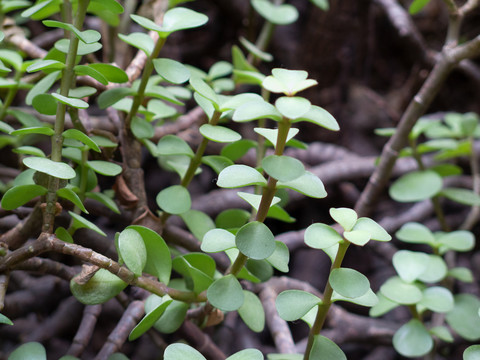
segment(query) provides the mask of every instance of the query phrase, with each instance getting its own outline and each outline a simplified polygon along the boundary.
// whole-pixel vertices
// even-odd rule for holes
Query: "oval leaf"
[[[408,357],[419,357],[425,355],[430,352],[433,347],[433,340],[427,329],[425,327],[418,319],[413,319],[401,327],[395,334],[393,338],[393,343],[395,350],[399,352],[402,355]]]
[[[190,209],[191,205],[191,200],[190,195],[187,189],[180,185],[175,185],[164,189],[157,194],[156,201],[159,207],[164,211],[171,214],[180,214],[184,213]]]
[[[442,177],[436,172],[429,170],[422,171],[415,171],[402,176],[393,183],[389,190],[390,197],[399,202],[415,202],[431,198],[437,194],[442,189],[443,183]]]
[[[262,176],[260,172],[253,168],[245,165],[233,165],[228,167],[221,171],[218,177],[217,185],[224,188],[233,188],[246,186],[253,185],[266,185],[267,183],[266,179]]]
[[[28,157],[23,159],[23,163],[28,167],[37,171],[42,172],[57,178],[64,179],[73,179],[76,175],[75,170],[68,165],[62,162],[56,162],[46,158],[38,157]]]
[[[115,275],[104,269],[99,269],[94,275],[86,284],[81,285],[76,282],[74,277],[70,283],[70,288],[72,293],[78,300],[84,304],[89,305],[102,304],[119,294],[127,285],[127,284]]]
[[[23,205],[29,201],[39,196],[46,195],[47,189],[42,186],[33,184],[28,184],[26,185],[21,185],[15,186],[9,189],[3,196],[1,202],[1,207],[5,210],[12,210],[17,208]]]
[[[325,224],[319,223],[310,225],[305,232],[304,239],[305,243],[309,246],[316,249],[323,249],[328,248],[338,243],[343,240],[342,236],[335,230],[329,226]]]
[[[254,221],[242,226],[236,235],[235,240],[237,248],[245,255],[253,259],[259,260],[264,259],[273,254],[276,246],[274,236],[268,227],[264,224],[258,221]]]
[[[302,317],[314,307],[317,305],[322,304],[322,300],[318,297],[312,294],[305,291],[299,290],[286,290],[278,295],[275,303],[278,312],[281,318],[287,321],[294,321],[299,319]]]
[[[177,360],[181,359],[198,360],[206,360],[206,358],[199,352],[190,346],[182,343],[176,343],[170,345],[166,348],[163,356],[164,360]]]
[[[262,160],[262,166],[264,170],[267,174],[280,181],[288,182],[296,179],[303,175],[305,171],[303,164],[298,160],[292,157],[286,156],[270,155],[272,156],[268,156]]]
[[[234,275],[230,274],[219,279],[212,283],[209,287],[207,291],[207,297],[211,304],[215,307],[223,311],[234,311],[239,309],[243,305],[244,299],[244,294],[242,288],[240,284]]]
[[[263,331],[265,323],[265,314],[263,306],[259,298],[253,293],[249,291],[244,290],[244,302],[242,306],[238,309],[238,313],[247,326],[254,332],[259,332]]]
[[[329,281],[333,289],[339,294],[348,298],[356,298],[365,295],[370,288],[370,283],[366,276],[357,271],[353,269],[347,268],[340,268],[332,270],[329,279]]]

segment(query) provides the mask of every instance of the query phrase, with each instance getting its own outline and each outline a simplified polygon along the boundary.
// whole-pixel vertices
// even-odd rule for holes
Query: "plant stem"
[[[12,104],[13,101],[18,90],[18,84],[20,81],[22,75],[22,71],[16,71],[14,78],[15,83],[16,82],[17,86],[12,87],[9,89],[3,105],[0,110],[0,121],[3,121],[4,117],[6,116],[8,107]]]
[[[277,180],[270,176],[268,180],[267,185],[264,189],[258,211],[255,220],[260,222],[264,222],[266,218],[272,202],[276,189]],[[287,138],[291,123],[288,118],[284,117],[280,123],[278,129],[277,142],[275,148],[275,155],[282,155],[285,148]],[[239,253],[236,259],[227,273],[228,274],[232,274],[236,276],[242,269],[248,259],[248,257],[241,253]]]
[[[74,83],[74,68],[76,60],[79,40],[74,34],[70,34],[70,39],[69,50],[66,58],[66,62],[60,86],[60,94],[64,96],[68,96],[68,92]],[[52,138],[51,160],[60,162],[62,157],[62,151],[63,139],[62,134],[64,129],[66,109],[66,105],[58,102],[54,127],[54,134]],[[44,214],[43,231],[51,233],[53,229],[56,207],[56,192],[59,187],[59,179],[50,176],[48,183],[48,191],[46,195],[46,206]],[[74,25],[77,29],[81,29],[85,18],[87,8],[90,0],[79,0]]]
[[[157,58],[162,48],[166,41],[166,38],[159,38],[156,43],[151,55],[147,59],[139,87],[137,93],[134,98],[133,102],[132,107],[125,120],[125,125],[126,129],[130,129],[131,122],[133,118],[137,113],[140,106],[143,101],[145,94],[145,90],[149,79],[154,69],[153,60]]]
[[[324,324],[330,307],[332,303],[331,299],[333,293],[333,289],[328,280],[323,293],[323,299],[322,304],[318,305],[318,311],[313,325],[311,329],[308,337],[308,341],[306,349],[304,356],[304,360],[309,360],[315,336],[319,334],[322,329]],[[338,269],[341,265],[345,256],[347,250],[350,244],[351,243],[347,241],[345,241],[341,243],[340,242],[338,251],[334,261],[331,266],[330,275],[334,269]]]

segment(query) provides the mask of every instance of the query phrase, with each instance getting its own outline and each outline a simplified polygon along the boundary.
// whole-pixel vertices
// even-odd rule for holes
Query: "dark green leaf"
[[[128,339],[132,341],[138,338],[151,328],[155,323],[163,314],[167,308],[173,300],[171,298],[170,300],[166,300],[160,304],[153,310],[147,313],[143,318],[130,333]]]
[[[218,174],[224,169],[229,166],[234,165],[233,161],[226,157],[224,156],[210,155],[208,156],[203,156],[202,159],[202,163],[203,163],[210,167]]]
[[[44,70],[54,69],[55,70],[60,70],[64,68],[65,64],[59,61],[55,60],[40,60],[27,67],[26,71],[30,73],[33,72]]]
[[[57,195],[58,196],[64,198],[70,201],[82,211],[88,214],[88,212],[83,204],[81,200],[75,192],[69,188],[62,188],[56,191]]]
[[[43,20],[43,24],[48,27],[61,28],[73,32],[77,38],[87,44],[94,43],[101,39],[100,33],[94,30],[90,30],[81,31],[71,24],[52,20]]]
[[[44,115],[55,115],[57,110],[57,102],[54,97],[50,94],[37,94],[32,100],[32,106],[40,113]]]
[[[41,343],[35,342],[29,342],[20,346],[14,351],[10,355],[7,360],[46,360],[47,358],[45,349]]]
[[[76,214],[71,211],[69,211],[70,216],[74,219],[72,226],[73,229],[86,228],[96,232],[101,235],[103,236],[107,236],[100,228],[88,220]]]
[[[128,77],[125,71],[115,66],[110,64],[100,63],[93,63],[88,65],[88,67],[92,68],[99,73],[103,75],[103,76],[108,82],[117,83],[124,83],[129,81]]]
[[[13,323],[9,318],[4,315],[0,313],[0,324],[14,325],[13,324]]]
[[[15,130],[11,132],[11,135],[16,136],[20,136],[30,134],[40,134],[44,135],[51,136],[55,133],[53,129],[47,126],[43,126],[39,127],[26,127]]]
[[[100,148],[98,146],[92,139],[82,132],[76,129],[69,129],[65,131],[64,131],[62,135],[65,138],[69,138],[77,140],[85,144],[88,148],[93,150],[97,152],[101,152]]]
[[[419,12],[431,1],[429,0],[414,0],[411,4],[409,8],[409,13],[413,15],[418,13]]]
[[[167,308],[166,310],[159,320],[155,324],[154,326],[159,332],[169,334],[175,332],[182,324],[186,316],[187,311],[189,308],[189,304],[182,302],[174,300]]]

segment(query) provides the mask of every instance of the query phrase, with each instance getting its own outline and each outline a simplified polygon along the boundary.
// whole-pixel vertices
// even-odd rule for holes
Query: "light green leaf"
[[[96,52],[102,48],[102,44],[96,42],[89,44],[80,41],[78,45],[77,56],[81,56]],[[68,54],[69,49],[70,45],[70,40],[68,39],[61,39],[56,42],[54,46],[56,50],[57,50],[65,54]]]
[[[207,297],[213,306],[223,311],[234,311],[239,309],[243,305],[244,299],[244,294],[242,288],[240,284],[234,275],[230,274],[223,277],[217,280],[212,284],[210,286],[207,291]]]
[[[398,329],[393,338],[393,343],[395,350],[405,357],[419,357],[425,355],[430,352],[433,347],[433,340],[427,329],[425,327],[418,319],[413,319]]]
[[[344,301],[352,303],[363,306],[370,307],[377,305],[379,301],[377,295],[369,288],[367,292],[363,295],[358,297],[352,298],[346,297],[339,294],[335,291],[333,292],[332,297],[332,301],[336,302],[337,301]]]
[[[239,39],[240,43],[244,46],[247,51],[252,54],[257,58],[261,59],[261,60],[266,62],[270,62],[273,60],[273,56],[271,54],[261,50],[254,44],[252,43],[242,36]]]
[[[9,318],[4,315],[0,313],[0,324],[14,325],[13,324],[13,323]]]
[[[390,196],[395,200],[399,202],[415,202],[431,198],[437,194],[442,189],[443,183],[442,177],[435,172],[430,170],[422,170],[420,171],[414,171],[402,176],[393,183],[390,188],[389,191]]]
[[[87,161],[87,166],[97,173],[107,176],[114,176],[119,175],[122,171],[122,167],[114,163],[106,161],[98,160],[89,160],[91,161]]]
[[[24,165],[28,167],[37,171],[45,173],[57,178],[64,179],[73,179],[76,175],[75,171],[70,166],[65,163],[61,162],[55,162],[49,159],[40,157],[28,157],[23,159]]]
[[[58,104],[56,100],[52,95],[53,94],[43,94],[43,93],[35,96],[32,100],[32,106],[40,113],[44,115],[55,115],[57,110],[57,104]]]
[[[59,61],[55,60],[40,60],[27,67],[26,71],[30,73],[33,72],[44,70],[52,69],[59,70],[63,69],[65,66],[65,64]]]
[[[313,248],[318,249],[325,249],[337,244],[343,240],[342,236],[334,229],[329,226],[325,224],[320,223],[316,223],[309,226],[306,230],[304,236],[304,240],[307,245]]]
[[[124,83],[129,81],[128,77],[125,71],[116,66],[110,64],[100,63],[93,63],[88,65],[88,67],[92,68],[103,76],[108,82],[117,83]]]
[[[184,83],[189,80],[190,76],[190,71],[181,63],[174,60],[165,58],[155,59],[154,58],[153,62],[155,69],[160,76],[171,83],[178,84]]]
[[[208,124],[203,124],[199,129],[200,133],[206,138],[212,141],[223,143],[231,143],[237,141],[241,139],[241,135],[235,131],[225,127],[221,126],[216,126]]]
[[[198,240],[202,241],[202,240],[207,232],[215,228],[215,224],[209,216],[203,212],[196,210],[190,210],[180,215],[190,231]]]
[[[149,139],[153,137],[154,135],[154,129],[151,123],[143,118],[138,117],[134,116],[131,123],[131,129],[134,136],[138,139],[144,140],[145,139]]]
[[[339,268],[331,271],[329,278],[329,281],[333,289],[339,294],[348,298],[357,298],[361,296],[365,295],[370,288],[370,283],[368,279],[364,275],[357,271],[353,269],[347,268]]]
[[[368,242],[371,238],[369,232],[361,230],[355,230],[351,231],[345,231],[343,235],[345,239],[354,244],[358,246],[363,246],[368,243]]]
[[[423,291],[423,298],[418,304],[432,311],[439,313],[444,313],[448,312],[452,310],[454,306],[454,299],[452,293],[447,289],[443,287],[439,286],[435,286],[427,288]]]
[[[64,131],[62,135],[65,138],[69,138],[77,140],[85,144],[88,148],[93,150],[97,152],[101,152],[100,148],[98,146],[92,139],[82,132],[76,129],[69,129],[65,131]]]
[[[244,298],[244,302],[242,306],[238,309],[238,313],[247,326],[253,331],[257,333],[263,331],[265,323],[265,314],[263,306],[259,298],[253,293],[249,291],[243,290]]]
[[[353,228],[353,230],[358,231],[365,231],[370,234],[370,239],[378,241],[390,241],[392,238],[378,223],[371,219],[366,217],[362,217],[358,219]]]
[[[80,76],[89,76],[104,85],[108,85],[108,81],[104,75],[92,67],[91,67],[87,65],[76,65],[74,69],[76,74]]]
[[[480,358],[480,345],[472,345],[465,349],[465,350],[463,354],[463,360],[479,360]]]
[[[266,179],[255,169],[245,165],[232,165],[222,170],[218,177],[217,184],[219,187],[228,188],[233,188],[246,186],[253,185],[266,185],[267,183]]]
[[[466,205],[475,206],[480,206],[480,196],[471,190],[459,188],[444,188],[440,193],[440,195],[445,197],[456,202]]]
[[[399,277],[393,277],[386,281],[381,287],[380,291],[385,297],[399,304],[408,305],[415,304],[419,302],[423,297],[422,292],[416,285],[405,282]]]
[[[99,269],[86,284],[81,285],[76,282],[74,277],[70,282],[70,289],[75,298],[84,304],[89,305],[102,304],[119,294],[128,285],[115,275],[104,269]]]
[[[286,182],[280,181],[277,184],[277,189],[285,188],[289,188],[310,197],[317,198],[323,198],[327,196],[324,186],[321,180],[315,175],[307,171],[303,175],[291,181]]]
[[[113,88],[101,93],[98,98],[98,104],[101,109],[105,109],[108,107],[113,105],[122,99],[123,99],[127,96],[132,95],[136,92],[130,88],[120,87],[116,87],[118,88]]]
[[[128,268],[137,276],[141,276],[147,261],[147,254],[145,245],[142,237],[135,229],[127,228],[121,232],[118,238],[118,249],[120,257],[122,258]]]
[[[243,192],[237,192],[237,195],[241,198],[247,202],[257,211],[258,211],[261,202],[262,196],[262,195]],[[279,198],[274,196],[270,205],[270,207],[280,202],[282,200]]]
[[[8,360],[46,360],[47,358],[45,349],[41,343],[35,342],[29,342],[20,346],[9,355]]]
[[[212,155],[202,156],[202,163],[210,167],[218,174],[224,169],[229,166],[234,165],[234,162],[228,158],[224,156]]]
[[[378,303],[371,308],[369,312],[369,316],[374,317],[378,317],[383,315],[387,313],[397,307],[401,305],[400,304],[389,299],[379,292],[377,295],[378,301]]]
[[[167,299],[164,301],[151,311],[149,311],[135,327],[130,333],[128,339],[132,341],[138,338],[151,328],[155,323],[163,314],[168,306],[172,303],[172,299]]]
[[[277,297],[275,304],[280,317],[287,321],[294,321],[299,319],[305,315],[309,311],[314,307],[320,304],[322,304],[322,300],[318,297],[312,294],[305,291],[299,290],[287,290],[280,293]]]
[[[156,201],[158,206],[164,211],[171,214],[180,214],[184,213],[190,209],[191,205],[191,200],[190,195],[187,189],[180,185],[175,185],[164,189],[157,194]]]
[[[291,70],[279,68],[272,69],[272,75],[265,78],[262,85],[266,89],[275,93],[283,93],[288,96],[294,96],[298,92],[317,84],[316,80],[308,79],[307,80],[308,74],[306,71],[300,70]]]
[[[270,264],[276,269],[282,272],[287,273],[289,269],[288,265],[290,256],[288,248],[283,242],[279,241],[275,241],[275,246],[276,244],[275,250],[272,255],[266,258],[266,261]]]
[[[287,182],[292,181],[300,177],[305,174],[305,170],[303,164],[298,160],[292,157],[286,156],[271,155],[266,157],[262,161],[262,166],[264,170],[267,174],[280,181]]]
[[[61,28],[73,32],[78,39],[88,44],[98,42],[101,38],[100,33],[94,30],[88,29],[90,30],[81,31],[71,24],[52,20],[43,20],[43,24],[48,27]]]
[[[287,118],[291,119],[295,119],[300,118],[304,115],[310,110],[311,106],[310,101],[304,98],[300,97],[289,97],[285,96],[277,99],[275,103],[276,108],[281,114]]]
[[[158,155],[186,155],[191,157],[195,156],[193,152],[189,145],[182,139],[177,136],[173,135],[166,135],[160,139],[157,145]]]
[[[64,198],[70,201],[82,211],[88,214],[88,212],[82,202],[78,195],[72,190],[69,188],[62,188],[57,190],[56,194],[60,197]]]
[[[438,326],[431,328],[429,331],[430,333],[438,338],[443,341],[451,343],[455,340],[454,339],[449,329],[445,326]]]
[[[440,251],[442,254],[448,250],[453,250],[459,252],[465,252],[469,251],[473,249],[475,245],[475,238],[473,234],[469,231],[463,230],[459,230],[437,235],[435,234],[436,241],[440,246]]]
[[[51,136],[55,133],[53,129],[47,126],[43,126],[39,127],[26,127],[15,130],[10,133],[10,135],[16,136],[20,136],[30,134],[40,134],[44,135]]]
[[[235,238],[236,246],[242,253],[250,258],[257,260],[268,258],[275,250],[276,246],[274,236],[268,227],[264,224],[257,221],[253,221],[241,227],[237,233]]]
[[[135,32],[127,35],[120,34],[118,35],[120,39],[128,44],[137,48],[145,52],[146,56],[150,56],[153,50],[155,45],[153,39],[146,33]]]
[[[281,113],[272,105],[264,100],[257,99],[247,102],[237,108],[233,114],[232,119],[237,122],[246,122],[255,120],[265,118],[271,119],[277,121],[281,121],[282,117]]]
[[[403,225],[395,234],[398,239],[408,243],[427,244],[433,246],[436,242],[435,238],[432,233],[424,224],[410,222]]]
[[[52,93],[51,95],[60,102],[75,108],[81,109],[85,109],[89,107],[88,103],[82,100],[73,98],[69,98],[56,93]]]
[[[406,282],[411,283],[417,279],[427,269],[427,265],[429,261],[429,257],[427,254],[420,252],[416,252],[405,250],[400,250],[395,253],[393,257],[393,264],[397,272],[402,280]]]
[[[298,11],[293,5],[287,4],[278,5],[271,2],[267,0],[252,0],[251,3],[257,12],[269,22],[278,25],[287,25],[292,23],[296,21],[298,17]]]
[[[469,268],[463,267],[458,267],[451,269],[448,271],[448,275],[458,280],[463,282],[470,283],[474,281],[474,278],[472,272]]]
[[[206,233],[202,240],[201,247],[202,251],[209,253],[219,252],[235,247],[235,236],[230,232],[226,230],[222,229],[212,229]]]
[[[255,128],[254,128],[254,131],[259,134],[266,138],[270,143],[272,143],[275,148],[276,148],[277,144],[278,133],[278,129]],[[286,140],[287,144],[299,131],[299,129],[295,128],[290,128]]]
[[[163,356],[164,360],[178,360],[182,359],[197,360],[206,360],[206,358],[199,352],[190,346],[182,343],[175,343],[170,345],[166,348]]]
[[[347,360],[347,358],[339,346],[329,339],[321,335],[315,335],[314,341],[310,355],[310,359],[335,360]]]
[[[417,280],[427,283],[435,283],[440,281],[444,279],[447,274],[448,269],[445,260],[441,256],[428,254],[429,259],[426,268],[420,275]]]
[[[452,328],[452,329],[462,337],[470,341],[478,341],[480,338],[480,328],[478,325],[480,321],[479,311],[480,305],[480,301],[476,296],[469,294],[460,294],[454,296],[454,308],[446,314],[446,321]]]
[[[175,332],[182,324],[186,316],[187,310],[189,309],[189,305],[190,304],[174,300],[167,308],[166,310],[159,320],[155,323],[154,327],[162,333],[169,334]]]
[[[74,219],[72,226],[73,229],[86,228],[96,232],[101,235],[103,236],[107,236],[100,228],[88,220],[76,214],[71,211],[69,211],[70,216]]]
[[[357,220],[357,214],[353,209],[345,208],[330,208],[329,212],[331,217],[339,224],[343,227],[345,231],[348,231],[353,230],[352,229],[355,224]]]

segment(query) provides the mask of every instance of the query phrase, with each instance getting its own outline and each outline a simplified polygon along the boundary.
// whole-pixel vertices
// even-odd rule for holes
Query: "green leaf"
[[[288,248],[283,242],[279,241],[275,241],[275,249],[272,255],[266,258],[266,261],[279,271],[286,273],[290,270],[288,266],[290,256]]]
[[[10,355],[7,360],[26,360],[24,359],[33,360],[46,360],[47,358],[45,349],[41,343],[35,342],[29,342],[20,346],[14,351]]]
[[[53,129],[47,126],[42,126],[40,127],[27,127],[12,131],[10,135],[16,136],[20,136],[30,134],[40,134],[44,135],[51,136],[55,133]]]
[[[443,287],[439,286],[435,286],[427,288],[423,291],[423,298],[418,304],[432,311],[439,313],[444,313],[448,312],[452,310],[454,306],[454,299],[452,293],[447,289]]]
[[[186,316],[187,312],[189,308],[189,304],[182,302],[174,300],[167,308],[166,310],[159,320],[155,323],[154,327],[162,333],[169,334],[177,331],[182,324]]]
[[[82,100],[73,98],[69,98],[56,93],[52,93],[51,95],[60,102],[66,105],[68,105],[75,108],[81,109],[85,109],[89,107],[88,103]]]
[[[78,98],[89,97],[95,94],[96,94],[97,90],[93,87],[87,86],[81,86],[83,87],[79,87],[72,89],[69,90],[68,97],[74,98]]]
[[[138,338],[151,328],[155,323],[163,314],[168,306],[170,305],[173,300],[169,299],[164,301],[160,304],[154,309],[146,314],[130,333],[128,339],[132,341]]]
[[[221,155],[228,158],[233,161],[235,161],[239,159],[245,155],[249,149],[256,147],[256,142],[251,140],[243,139],[227,145],[223,147],[221,151]]]
[[[436,241],[432,233],[427,227],[422,224],[410,222],[403,225],[395,234],[398,239],[408,243],[427,244],[434,245]]]
[[[114,176],[119,175],[122,171],[122,167],[114,163],[106,161],[98,160],[89,160],[91,161],[87,161],[87,166],[97,173],[107,176]]]
[[[104,85],[108,85],[108,81],[103,74],[98,71],[95,69],[87,65],[76,65],[74,69],[75,73],[80,76],[89,76]]]
[[[154,135],[154,129],[152,125],[146,120],[142,118],[135,116],[133,117],[131,124],[131,128],[132,132],[137,139],[149,139],[153,137]]]
[[[70,288],[73,295],[82,303],[88,305],[102,304],[119,294],[128,285],[115,275],[104,269],[99,269],[86,284],[81,285],[76,282],[74,277],[70,282]]]
[[[191,157],[195,156],[193,152],[189,145],[182,139],[177,136],[173,135],[166,135],[160,139],[157,145],[158,155],[186,155]]]
[[[153,39],[146,33],[135,32],[127,35],[120,34],[118,35],[120,39],[128,44],[145,52],[146,56],[150,56],[153,50],[155,45]]]
[[[145,245],[142,237],[135,229],[127,228],[120,233],[118,240],[118,249],[120,257],[122,258],[128,268],[137,276],[141,276],[147,261],[147,253]]]
[[[266,138],[270,143],[272,143],[275,148],[276,148],[277,144],[278,133],[278,129],[255,128],[254,128],[254,131],[259,134]],[[299,129],[294,128],[290,128],[286,140],[287,144],[299,131]]]
[[[190,71],[181,63],[174,60],[165,58],[155,59],[154,58],[153,62],[156,72],[161,76],[170,83],[179,84],[183,83],[189,80],[190,76]]]
[[[345,231],[343,235],[345,239],[354,244],[358,246],[363,246],[368,243],[368,242],[371,238],[369,233],[367,231],[359,230],[354,230],[352,231]]]
[[[44,70],[52,69],[59,70],[63,69],[65,66],[65,64],[59,61],[55,60],[40,60],[27,67],[26,71],[30,73],[33,72]]]
[[[442,189],[443,183],[442,177],[435,172],[430,170],[424,170],[422,171],[414,171],[402,176],[393,183],[390,188],[389,191],[390,196],[395,200],[399,202],[415,202],[431,198],[437,194]]]
[[[277,99],[275,105],[278,110],[281,114],[287,118],[292,119],[296,119],[300,118],[304,115],[310,110],[311,106],[310,101],[304,98],[300,97],[289,97],[285,96]]]
[[[199,129],[200,133],[206,138],[212,141],[223,143],[231,143],[237,141],[241,139],[241,135],[235,131],[232,130],[225,127],[220,126],[216,126],[208,124],[203,124]]]
[[[270,360],[302,360],[304,357],[304,355],[302,354],[267,354],[267,359]]]
[[[440,251],[442,254],[449,250],[453,250],[459,252],[465,252],[469,251],[473,249],[475,245],[475,238],[473,234],[469,231],[463,230],[458,230],[452,232],[439,234],[439,236],[435,236],[437,242],[440,246]]]
[[[132,95],[136,92],[130,88],[120,87],[109,89],[99,95],[98,100],[98,104],[101,109],[105,109],[108,107],[113,105],[119,101],[127,96]]]
[[[12,50],[4,49],[0,49],[0,60],[12,66],[17,72],[21,70],[23,62],[22,55],[21,57],[20,53]]]
[[[207,289],[213,282],[213,277],[215,273],[215,261],[208,255],[201,253],[190,253],[185,255],[176,257],[172,263],[174,270],[184,276],[187,280],[188,288],[193,288],[193,291],[197,294]]]
[[[322,300],[318,297],[312,294],[305,291],[299,290],[287,290],[280,293],[277,297],[275,304],[280,317],[287,321],[294,321],[299,319],[305,315],[309,311],[314,307],[320,304],[322,304]]]
[[[55,236],[56,234],[57,238],[67,243],[74,243],[73,239],[69,232],[63,227],[59,226],[55,231]]]
[[[426,283],[435,283],[440,281],[444,279],[447,274],[448,269],[445,260],[441,256],[435,255],[428,255],[428,260],[426,268],[418,277],[418,281],[419,280]]]
[[[259,209],[262,197],[262,195],[253,194],[244,192],[237,192],[237,195],[241,198],[247,202],[257,211]],[[270,205],[271,206],[272,206],[280,202],[280,198],[274,196]]]
[[[393,264],[397,272],[402,280],[406,282],[411,283],[417,279],[426,269],[429,261],[429,257],[427,254],[420,252],[416,252],[405,250],[400,250],[395,253],[393,257]]]
[[[480,206],[480,197],[478,194],[471,190],[459,188],[446,188],[441,191],[439,195],[443,196],[449,199],[454,201],[465,205],[476,206]]]
[[[285,4],[280,5],[274,4],[267,0],[252,0],[251,3],[257,12],[268,21],[273,24],[280,25],[287,25],[292,23],[296,21],[298,17],[298,11],[293,5]]]
[[[14,325],[13,324],[13,323],[9,318],[4,315],[0,313],[0,324]]]
[[[186,8],[177,7],[169,10],[165,14],[163,20],[163,25],[159,26],[149,19],[136,15],[131,15],[131,18],[140,25],[146,29],[158,32],[161,37],[166,37],[176,31],[199,27],[203,25],[208,21],[208,17],[205,15]]]
[[[465,349],[465,350],[463,354],[463,360],[479,360],[480,358],[480,345],[472,345]]]
[[[244,349],[226,358],[226,360],[264,360],[264,359],[263,353],[256,349]]]
[[[245,224],[248,220],[250,216],[250,213],[244,210],[240,209],[228,209],[223,211],[216,217],[215,222],[218,228],[226,229],[239,228]]]
[[[227,76],[231,74],[233,69],[233,65],[226,61],[218,61],[210,67],[207,78],[208,80],[212,80]]]
[[[244,299],[244,294],[242,288],[240,284],[234,275],[230,274],[223,277],[217,280],[211,284],[207,291],[207,297],[211,304],[215,307],[223,311],[234,311],[239,309],[243,305]]]
[[[318,249],[325,249],[337,244],[343,240],[342,236],[333,228],[325,224],[320,223],[316,223],[311,225],[307,228],[305,232],[304,237],[305,244],[313,248]]]
[[[92,68],[103,76],[108,82],[117,83],[124,83],[129,81],[128,77],[125,71],[115,66],[110,64],[100,63],[93,63],[88,65],[88,67]]]
[[[306,114],[299,118],[292,120],[292,123],[303,121],[313,123],[329,130],[336,131],[340,129],[338,124],[336,120],[329,112],[322,108],[314,105],[312,105],[310,109]]]
[[[357,214],[354,210],[347,208],[331,208],[329,211],[331,217],[339,224],[343,227],[345,231],[349,231],[353,229],[353,227],[357,221]]]
[[[371,308],[369,312],[369,316],[374,317],[378,317],[383,315],[387,313],[395,308],[399,306],[399,304],[389,299],[379,292],[377,295],[378,301],[378,303]]]
[[[173,117],[177,114],[177,109],[164,103],[163,101],[155,99],[153,99],[149,101],[147,106],[147,110],[155,114],[153,118],[153,120]]]
[[[480,327],[478,326],[480,319],[478,311],[480,307],[480,301],[476,296],[469,294],[460,294],[454,296],[454,308],[446,314],[446,321],[452,328],[452,329],[462,337],[470,341],[478,341],[480,338]]]
[[[241,227],[236,235],[235,240],[237,248],[245,255],[250,258],[258,260],[265,259],[272,255],[276,247],[274,236],[268,227],[264,224],[257,221],[253,221]]]
[[[315,335],[314,342],[310,354],[310,359],[335,360],[347,360],[347,358],[339,346],[329,339],[321,335]]]
[[[164,360],[178,360],[182,359],[197,360],[206,360],[206,358],[199,352],[193,348],[188,345],[181,343],[175,343],[168,346],[165,350],[163,357]]]
[[[202,241],[201,246],[201,250],[208,253],[220,252],[231,248],[235,247],[235,236],[230,232],[226,230],[222,229],[212,229],[205,234]]]
[[[242,36],[239,39],[240,43],[244,46],[246,50],[257,58],[263,60],[261,61],[270,62],[273,60],[273,56],[271,54],[261,50],[254,44],[252,43]]]
[[[107,236],[100,228],[88,220],[76,214],[71,211],[69,211],[70,216],[74,219],[72,226],[73,229],[86,228],[96,232],[101,235],[103,236]]]
[[[55,115],[57,110],[57,102],[54,97],[50,94],[37,94],[32,100],[32,106],[40,113],[44,115]]]
[[[369,288],[366,293],[358,297],[352,298],[346,297],[341,295],[335,291],[333,292],[332,296],[332,300],[333,302],[340,301],[344,301],[356,304],[362,306],[371,307],[376,305],[379,301],[377,295]]]
[[[458,267],[451,269],[448,271],[448,275],[454,278],[463,282],[470,283],[474,281],[474,278],[472,272],[469,268],[463,267]]]
[[[203,163],[210,167],[218,174],[224,169],[229,166],[234,165],[233,161],[226,157],[222,156],[213,155],[209,155],[207,156],[203,156],[202,159],[202,163]]]
[[[310,197],[317,198],[323,198],[327,196],[324,186],[321,180],[315,175],[307,171],[303,175],[298,178],[291,181],[286,182],[280,181],[277,184],[277,189],[285,188],[289,188]]]
[[[423,295],[420,289],[416,285],[405,282],[399,277],[391,277],[381,286],[380,291],[384,296],[393,301],[399,304],[408,305],[415,304],[421,300]]]
[[[196,210],[190,210],[180,215],[190,231],[197,239],[201,241],[206,233],[211,230],[215,228],[215,224],[211,218],[206,214],[200,211]]]
[[[393,338],[393,345],[396,351],[402,355],[408,357],[419,357],[425,355],[430,352],[433,347],[433,340],[427,329],[425,327],[418,319],[413,319],[398,329]]]
[[[68,165],[62,162],[55,162],[49,159],[40,157],[28,157],[23,159],[24,165],[28,167],[37,171],[42,172],[57,178],[64,179],[73,179],[76,175],[75,171]]]
[[[212,88],[203,80],[200,77],[196,76],[192,76],[189,81],[194,90],[203,97],[209,100],[209,102],[213,105],[214,109],[218,111],[220,108],[220,101],[218,96]]]
[[[298,160],[292,157],[286,156],[271,155],[266,157],[262,161],[262,166],[264,170],[267,174],[280,181],[287,182],[292,181],[300,177],[305,174],[305,170],[303,164]]]
[[[52,20],[43,20],[43,24],[48,27],[61,28],[73,32],[77,38],[87,44],[94,43],[101,39],[101,34],[94,30],[90,30],[81,31],[71,24]]]
[[[262,85],[266,89],[275,93],[283,93],[288,96],[294,96],[298,92],[317,84],[316,80],[308,79],[307,80],[308,74],[306,71],[300,70],[289,70],[280,68],[276,68],[272,70],[272,75],[265,78]]]
[[[145,265],[142,271],[155,276],[163,283],[168,284],[171,274],[172,262],[169,248],[163,238],[156,232],[143,226],[135,225],[130,225],[125,229],[131,229],[139,233],[143,240],[147,256]]]
[[[81,199],[79,197],[74,191],[69,188],[62,188],[56,191],[57,196],[61,197],[70,201],[82,211],[88,214],[88,212],[83,204]]]
[[[281,121],[282,117],[281,113],[277,110],[274,106],[262,99],[255,100],[249,101],[238,107],[233,114],[232,119],[237,122],[246,122],[264,118],[268,118],[277,121]]]
[[[102,44],[96,42],[88,44],[85,43],[81,41],[78,43],[77,56],[81,56],[96,52],[102,48]],[[65,54],[68,54],[69,49],[70,45],[70,40],[68,39],[61,39],[56,42],[54,46],[57,50]]]
[[[411,4],[409,8],[409,13],[413,15],[418,13],[431,1],[429,0],[414,0]]]
[[[21,13],[21,16],[27,18],[27,17],[31,17],[45,8],[48,8],[51,3],[55,3],[54,2],[53,0],[47,0],[42,2],[41,2],[34,5],[25,10]]]
[[[447,342],[451,343],[455,340],[451,334],[449,329],[445,326],[437,326],[435,327],[434,327],[429,330],[430,334],[431,334],[435,336],[441,340]]]
[[[267,183],[266,179],[262,176],[260,172],[253,168],[245,165],[232,165],[222,170],[218,177],[217,184],[219,187],[228,188],[233,188],[254,185],[266,185]]]
[[[344,268],[339,268],[331,271],[329,278],[329,282],[334,290],[341,295],[350,298],[357,298],[363,295],[365,295],[370,288],[370,283],[366,277],[362,274],[354,269]]]
[[[263,306],[259,298],[253,293],[249,291],[243,290],[244,298],[244,302],[242,306],[238,309],[238,313],[247,326],[253,331],[258,333],[263,331],[265,323],[265,314]]]
[[[329,9],[329,1],[327,0],[309,0],[319,8],[325,11],[328,11]]]
[[[81,142],[87,146],[88,146],[88,148],[97,152],[101,152],[100,148],[98,146],[92,139],[82,132],[76,129],[69,129],[65,131],[64,131],[62,135],[65,139],[66,138],[74,139]]]
[[[191,200],[190,195],[187,189],[180,185],[175,185],[164,189],[157,194],[156,201],[158,206],[164,211],[171,214],[180,214],[184,213],[190,209],[191,205]]]
[[[353,228],[353,230],[358,231],[364,231],[370,234],[370,239],[378,241],[390,241],[392,238],[379,224],[370,218],[363,217],[358,219]]]

